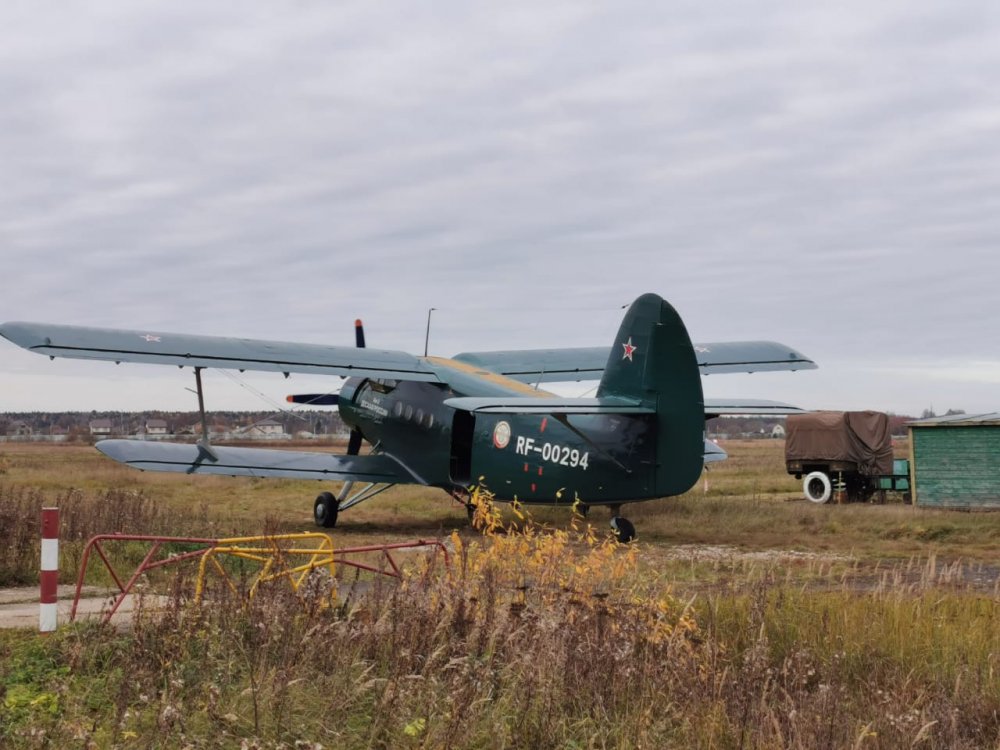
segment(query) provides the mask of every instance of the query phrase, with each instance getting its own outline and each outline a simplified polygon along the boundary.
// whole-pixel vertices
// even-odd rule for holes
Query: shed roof
[[[963,414],[929,418],[925,419],[912,421],[907,423],[908,426],[921,427],[975,426],[976,425],[993,425],[1000,426],[1000,412],[975,415]]]

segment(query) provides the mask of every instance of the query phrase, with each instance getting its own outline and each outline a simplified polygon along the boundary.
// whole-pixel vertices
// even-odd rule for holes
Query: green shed
[[[910,438],[910,457],[913,485],[913,502],[919,506],[964,509],[1000,509],[1000,413],[978,415],[959,415],[920,420],[908,423]]]

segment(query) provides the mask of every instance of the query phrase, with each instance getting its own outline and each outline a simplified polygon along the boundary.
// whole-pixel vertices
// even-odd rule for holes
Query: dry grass
[[[438,535],[456,551],[451,577],[413,564],[403,586],[373,586],[367,595],[329,608],[270,589],[248,606],[218,589],[203,608],[189,604],[190,580],[182,575],[172,581],[173,600],[165,613],[141,617],[128,633],[86,624],[47,638],[16,632],[0,633],[0,747],[428,747],[980,748],[1000,745],[1000,514],[950,514],[903,506],[815,507],[795,499],[797,482],[773,471],[781,450],[766,442],[725,446],[736,459],[682,499],[636,505],[628,515],[639,525],[640,543],[623,549],[607,539],[602,509],[575,527],[567,510],[538,511],[534,525],[505,510],[518,529],[495,528],[483,537],[465,527],[465,511],[440,493],[406,489],[356,509],[333,534],[338,545]],[[37,504],[80,502],[68,517],[82,535],[105,524],[140,525],[202,533],[205,526],[236,531],[306,530],[316,484],[147,475],[125,470],[79,448],[5,451],[0,507],[19,507],[4,538],[26,538]]]

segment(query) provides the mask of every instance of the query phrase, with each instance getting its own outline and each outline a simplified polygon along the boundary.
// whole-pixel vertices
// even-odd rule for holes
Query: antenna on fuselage
[[[424,357],[428,356],[429,342],[429,336],[431,321],[431,313],[437,309],[432,307],[428,309],[426,330],[425,337],[425,342]]]

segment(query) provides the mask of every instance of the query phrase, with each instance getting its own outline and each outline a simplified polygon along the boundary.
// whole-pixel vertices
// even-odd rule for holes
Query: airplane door
[[[467,486],[471,479],[472,448],[474,439],[475,423],[475,414],[462,410],[456,410],[454,415],[451,433],[450,478],[456,484]]]

